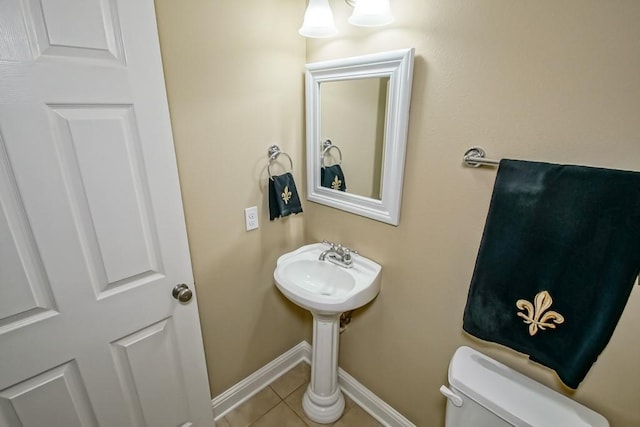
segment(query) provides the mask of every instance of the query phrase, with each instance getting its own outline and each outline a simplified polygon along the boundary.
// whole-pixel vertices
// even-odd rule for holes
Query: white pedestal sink
[[[342,416],[344,408],[344,398],[338,386],[337,376],[339,335],[339,320],[341,313],[361,307],[375,298],[380,291],[381,283],[381,266],[373,261],[356,254],[353,255],[353,265],[349,268],[335,265],[326,260],[320,262],[319,255],[329,247],[321,243],[317,243],[304,246],[292,252],[282,255],[278,260],[274,275],[276,286],[288,299],[311,312],[313,316],[313,347],[311,381],[303,399],[303,409],[309,418],[318,423],[332,423]]]

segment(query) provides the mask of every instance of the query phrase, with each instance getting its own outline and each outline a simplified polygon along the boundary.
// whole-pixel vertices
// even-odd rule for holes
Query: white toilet
[[[609,427],[608,421],[600,414],[484,355],[468,347],[463,346],[457,349],[449,365],[448,379],[451,387],[442,386],[440,390],[448,399],[446,410],[446,427],[580,427]]]

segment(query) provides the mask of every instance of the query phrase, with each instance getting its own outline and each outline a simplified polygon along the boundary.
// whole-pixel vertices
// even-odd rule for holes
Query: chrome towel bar
[[[495,166],[499,165],[500,161],[498,160],[485,158],[486,154],[483,148],[479,147],[472,147],[465,152],[463,157],[463,161],[465,165],[470,167],[491,166]]]

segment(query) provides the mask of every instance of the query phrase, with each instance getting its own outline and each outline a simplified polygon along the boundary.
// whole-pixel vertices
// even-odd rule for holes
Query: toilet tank
[[[583,427],[609,427],[609,423],[602,415],[492,359],[468,347],[463,346],[457,349],[449,365],[448,377],[450,388],[444,387],[440,390],[448,397],[446,419],[446,427],[541,427],[560,426]]]

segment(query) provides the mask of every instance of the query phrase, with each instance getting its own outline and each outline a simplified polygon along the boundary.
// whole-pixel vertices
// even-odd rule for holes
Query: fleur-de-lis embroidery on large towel
[[[337,174],[331,184],[331,188],[335,190],[339,190],[341,188],[342,182],[338,177]]]
[[[553,329],[557,328],[555,324],[560,324],[564,322],[564,317],[555,311],[547,311],[554,302],[548,291],[542,291],[535,295],[534,302],[535,306],[527,300],[521,299],[516,302],[517,309],[525,310],[526,314],[520,311],[516,314],[524,319],[524,323],[529,325],[529,333],[532,337],[537,333],[538,329],[543,330],[547,328]]]
[[[281,193],[282,198],[286,205],[289,201],[291,199],[292,193],[289,191],[288,186],[285,186],[284,191],[285,192]]]

